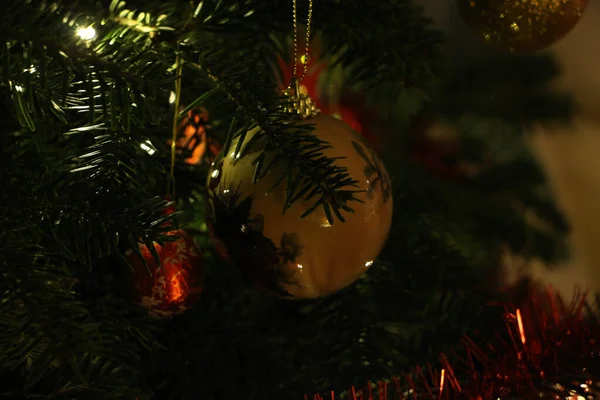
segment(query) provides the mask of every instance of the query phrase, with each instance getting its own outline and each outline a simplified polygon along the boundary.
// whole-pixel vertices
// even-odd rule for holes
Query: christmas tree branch
[[[8,396],[24,398],[44,392],[45,396],[66,396],[79,395],[89,398],[102,398],[107,393],[135,396],[140,394],[139,388],[143,386],[143,373],[142,348],[149,350],[155,346],[151,332],[157,330],[148,318],[131,312],[124,316],[122,304],[118,307],[108,298],[100,302],[83,299],[77,294],[85,285],[72,275],[57,255],[36,244],[35,240],[42,234],[35,223],[24,218],[21,210],[2,208],[0,212],[0,220],[4,228],[0,234],[0,273],[3,277],[0,286],[3,295],[0,304],[0,368],[3,374],[19,371],[21,378],[3,382],[2,392]]]
[[[347,71],[349,84],[360,84],[361,87],[374,88],[385,85],[390,95],[389,99],[394,103],[404,89],[414,87],[423,88],[432,84],[437,76],[436,64],[436,53],[442,38],[441,33],[432,28],[432,21],[425,17],[421,7],[408,0],[394,0],[367,6],[361,1],[353,0],[341,3],[335,1],[319,2],[315,5],[314,18],[315,28],[323,34],[325,57],[332,57]],[[366,21],[378,21],[369,25],[369,35],[363,34]],[[389,91],[391,86],[395,91]]]
[[[307,211],[312,212],[318,208],[323,208],[333,224],[333,216],[343,221],[342,211],[352,211],[348,203],[356,199],[355,181],[348,175],[347,169],[336,166],[334,160],[323,155],[322,151],[328,148],[328,144],[314,135],[310,125],[302,126],[292,124],[295,117],[282,112],[283,99],[278,94],[271,72],[257,56],[261,52],[256,52],[248,40],[237,36],[225,36],[219,50],[204,47],[204,43],[214,43],[214,40],[206,40],[210,33],[197,31],[182,40],[192,47],[201,61],[196,65],[199,72],[209,79],[228,96],[222,99],[234,102],[236,113],[229,118],[245,122],[231,131],[221,154],[230,154],[226,143],[231,143],[235,137],[239,141],[235,151],[239,153],[244,144],[248,148],[250,143],[244,143],[247,134],[253,128],[258,129],[258,133],[252,138],[253,146],[259,145],[263,149],[255,158],[255,183],[271,171],[277,171],[280,175],[274,188],[284,183],[288,189],[285,211],[295,202],[301,200],[312,201]],[[222,65],[226,54],[236,54],[248,63],[236,66]],[[253,77],[251,86],[238,84],[248,75]],[[252,42],[258,41],[252,37]]]
[[[46,247],[72,261],[78,261],[84,269],[90,269],[100,258],[122,254],[124,244],[137,250],[138,239],[148,243],[160,238],[165,229],[164,223],[175,215],[165,216],[163,211],[168,202],[148,192],[148,186],[153,185],[152,177],[162,174],[160,166],[145,149],[139,146],[140,139],[128,139],[107,130],[96,129],[97,143],[76,153],[69,150],[63,157],[46,158],[44,165],[31,168],[37,162],[38,156],[30,144],[25,151],[21,151],[22,142],[12,143],[14,136],[6,134],[2,137],[2,171],[0,181],[5,191],[4,204],[18,206],[27,221],[35,221],[43,234],[39,239]],[[23,139],[25,135],[19,135],[18,139]],[[90,135],[88,130],[82,136]],[[77,136],[76,129],[71,135]],[[21,154],[16,158],[11,156]]]
[[[264,149],[255,160],[255,174],[256,181],[272,170],[281,171],[281,179],[276,180],[290,189],[287,201],[288,206],[296,201],[310,198],[312,205],[308,208],[311,212],[320,207],[330,216],[343,220],[342,212],[351,210],[350,202],[356,199],[352,180],[345,170],[334,166],[334,161],[323,155],[322,151],[328,145],[307,131],[294,129],[293,136],[287,118],[278,111],[278,98],[270,60],[276,55],[291,33],[290,12],[283,14],[285,9],[279,1],[255,3],[250,1],[232,8],[220,3],[206,3],[194,10],[189,22],[176,28],[187,32],[173,42],[184,44],[185,60],[199,59],[200,77],[206,85],[219,86],[227,95],[224,99],[234,100],[235,107],[225,107],[222,101],[211,103],[206,98],[204,104],[211,105],[210,109],[236,110],[226,117],[245,122],[234,131],[241,145],[247,131],[255,126],[260,127],[259,137],[263,140]],[[402,46],[384,53],[395,62],[381,64],[383,69],[373,76],[380,83],[392,78],[405,84],[408,74],[410,79],[419,82],[432,74],[423,69],[425,63],[432,60],[426,51],[417,57],[408,46]],[[387,7],[375,7],[373,13],[395,20],[393,26],[402,27],[402,18],[410,19],[420,12],[407,2],[397,2]],[[335,15],[357,23],[359,17],[364,18],[363,11],[359,12],[359,4],[345,4],[343,9],[333,2],[319,3],[319,15]],[[358,52],[373,54],[362,50],[373,48],[373,43],[358,39],[348,42],[347,35],[330,33],[339,40],[343,37],[350,58]],[[367,69],[356,69],[357,64],[353,62],[354,77],[371,85],[376,84],[363,72]],[[393,32],[393,40],[410,39],[409,31],[403,28]],[[436,44],[437,34],[432,32],[427,38],[429,48]],[[276,152],[275,162],[264,163],[268,152]],[[423,32],[427,32],[428,21],[421,19]],[[359,64],[373,60],[360,57]],[[231,59],[244,61],[232,66]],[[389,43],[389,36],[378,44]],[[398,67],[397,62],[404,63],[406,68]],[[316,29],[328,29],[324,24]],[[231,143],[231,136],[225,143]]]
[[[555,58],[548,54],[518,56],[513,55],[494,58],[462,67],[446,79],[441,88],[438,96],[434,97],[434,106],[441,114],[451,118],[459,118],[465,115],[476,115],[480,120],[495,121],[503,121],[519,128],[516,132],[529,133],[532,124],[543,122],[567,122],[573,114],[574,104],[572,97],[554,90],[552,85],[561,72]]]
[[[98,25],[100,39],[78,37],[76,26],[86,21],[84,16],[73,17],[71,7],[60,3],[31,3],[14,5],[1,17],[3,29],[0,33],[0,41],[6,43],[0,54],[4,61],[0,70],[4,78],[3,83],[16,101],[16,111],[22,126],[32,130],[43,129],[48,120],[45,115],[57,117],[64,124],[82,123],[95,124],[101,121],[109,122],[113,128],[128,131],[131,124],[142,125],[147,122],[158,123],[156,103],[162,97],[166,103],[169,94],[161,89],[174,78],[166,73],[170,65],[167,60],[169,54],[163,54],[152,47],[152,41],[143,33]],[[26,24],[15,16],[26,11],[30,12]],[[58,26],[52,38],[44,33]],[[76,111],[67,116],[67,110]]]

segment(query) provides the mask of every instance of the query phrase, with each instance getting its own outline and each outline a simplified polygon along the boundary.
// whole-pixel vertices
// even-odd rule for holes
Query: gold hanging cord
[[[292,81],[288,87],[288,89],[292,89],[292,85],[299,83],[306,75],[308,67],[308,63],[310,60],[309,48],[310,38],[310,33],[312,20],[313,4],[313,0],[309,0],[309,5],[306,25],[305,52],[299,59],[298,56],[299,51],[298,34],[297,2],[297,0],[293,0],[293,66]],[[299,60],[303,67],[300,76],[297,76],[297,69]]]
[[[297,0],[293,0],[293,70],[291,82],[284,94],[290,97],[291,102],[286,105],[285,111],[301,116],[303,118],[309,118],[318,114],[319,111],[313,101],[307,95],[300,93],[299,86],[300,81],[305,77],[308,69],[308,64],[310,60],[309,49],[312,19],[313,9],[313,0],[308,0],[308,12],[306,24],[305,50],[303,55],[299,57],[299,53]],[[299,62],[302,66],[302,72],[298,77],[298,66]]]

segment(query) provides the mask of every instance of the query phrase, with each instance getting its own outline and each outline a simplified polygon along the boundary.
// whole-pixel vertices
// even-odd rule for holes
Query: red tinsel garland
[[[325,396],[321,394],[305,395],[305,400],[333,400],[338,399],[361,400],[406,400],[427,399],[431,400],[454,399],[459,400],[534,399],[556,399],[575,400],[600,399],[600,323],[598,319],[599,311],[589,307],[585,293],[576,293],[570,304],[565,303],[561,296],[549,289],[543,292],[530,286],[528,296],[521,304],[504,304],[504,321],[499,321],[499,326],[503,326],[494,337],[487,338],[485,345],[476,345],[476,338],[465,337],[458,352],[450,360],[443,353],[440,357],[441,370],[415,369],[412,374],[374,384],[370,382],[363,388],[352,387],[346,392],[337,394],[332,391]]]

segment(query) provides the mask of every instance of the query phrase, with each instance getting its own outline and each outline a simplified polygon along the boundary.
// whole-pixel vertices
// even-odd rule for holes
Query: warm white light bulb
[[[93,27],[89,26],[90,27],[83,27],[78,29],[77,31],[77,35],[82,39],[86,41],[88,41],[94,39],[96,35],[96,31]]]

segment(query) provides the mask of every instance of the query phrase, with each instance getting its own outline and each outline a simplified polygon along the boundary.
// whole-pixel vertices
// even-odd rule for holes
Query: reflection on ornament
[[[221,146],[213,139],[208,136],[206,130],[208,126],[209,116],[205,108],[199,107],[189,111],[179,124],[178,129],[178,139],[176,143],[178,153],[185,158],[185,162],[188,164],[212,163]],[[170,140],[167,144],[171,145]]]
[[[549,46],[565,36],[577,23],[581,17],[589,0],[457,0],[462,14],[467,25],[487,42],[491,44],[496,44],[514,52],[534,52]]]
[[[357,132],[362,133],[363,131],[363,127],[358,119],[352,111],[345,107],[340,107],[339,111],[329,114],[333,117],[345,122],[347,124],[353,129]]]
[[[204,259],[195,244],[194,240],[181,230],[170,232],[170,235],[179,237],[175,241],[165,242],[162,246],[154,242],[154,247],[159,256],[160,267],[156,262],[149,249],[143,244],[139,245],[139,250],[147,266],[144,266],[138,255],[131,251],[128,252],[127,257],[134,270],[135,277],[134,292],[135,300],[139,302],[153,314],[159,316],[171,316],[181,313],[191,305],[202,292],[204,287],[205,273]]]
[[[323,223],[328,220],[322,208],[318,208],[303,219],[299,218],[312,203],[299,200],[282,215],[286,183],[271,191],[270,190],[282,171],[272,170],[254,186],[253,181],[253,161],[261,150],[260,143],[247,147],[257,130],[249,132],[243,147],[244,157],[236,158],[231,154],[225,155],[216,162],[209,173],[207,222],[216,247],[236,263],[246,277],[257,286],[279,296],[300,299],[321,297],[335,292],[353,283],[367,270],[382,249],[390,228],[392,215],[392,196],[390,179],[381,161],[360,135],[344,123],[332,117],[323,114],[298,123],[315,125],[314,135],[332,145],[324,153],[331,158],[339,157],[335,164],[347,168],[350,177],[358,181],[357,186],[348,189],[365,190],[356,196],[363,202],[351,202],[354,213],[344,213],[345,222]],[[274,157],[273,152],[264,164]],[[230,147],[235,150],[236,141]]]

